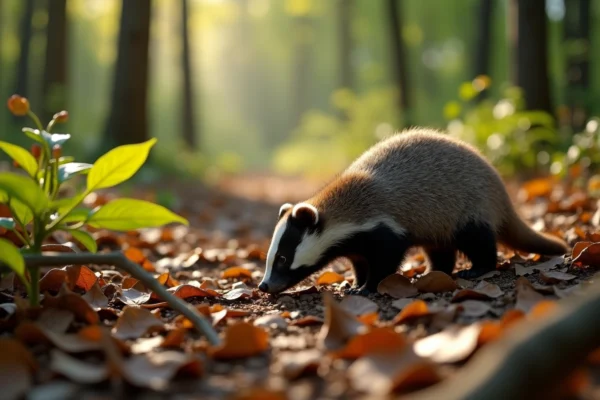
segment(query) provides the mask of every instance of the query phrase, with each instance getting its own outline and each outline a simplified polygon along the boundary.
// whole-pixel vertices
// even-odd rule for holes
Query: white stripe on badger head
[[[276,225],[272,240],[267,254],[266,265],[265,273],[263,277],[263,281],[268,281],[270,277],[272,271],[275,255],[279,246],[280,241],[285,231],[286,225],[286,220],[282,220]]]
[[[294,260],[289,269],[293,270],[297,269],[304,265],[309,266],[315,265],[322,256],[328,249],[352,235],[357,233],[371,230],[381,223],[384,223],[399,235],[403,234],[407,231],[390,218],[384,217],[375,219],[363,224],[341,223],[330,227],[326,227],[320,234],[313,233],[304,235],[300,244],[296,249]]]

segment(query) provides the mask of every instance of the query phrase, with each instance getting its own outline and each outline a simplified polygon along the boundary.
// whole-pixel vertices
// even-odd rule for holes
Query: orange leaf
[[[577,256],[573,258],[572,263],[579,265],[587,265],[595,267],[600,266],[600,243],[591,243],[590,245],[585,247],[582,250],[580,245],[577,251],[581,250]],[[575,246],[572,253],[575,254]],[[579,242],[582,243],[588,243],[586,242]]]
[[[179,328],[169,332],[160,345],[160,347],[180,347],[183,342],[184,342],[187,331],[187,329],[183,328]]]
[[[127,289],[136,288],[137,290],[142,292],[145,291],[144,285],[140,283],[137,279],[131,277],[127,277],[125,278],[124,278],[121,284],[122,289]]]
[[[358,316],[359,321],[360,321],[366,325],[373,325],[377,322],[379,317],[379,313],[377,312],[372,312],[374,313],[365,314]]]
[[[303,327],[305,326],[320,325],[324,323],[324,319],[314,316],[310,315],[298,319],[291,322],[290,325],[298,326]]]
[[[222,274],[222,278],[226,279],[227,278],[252,278],[252,274],[251,271],[245,268],[237,266],[238,267],[231,267],[224,270]]]
[[[496,340],[501,336],[504,326],[500,322],[494,321],[486,321],[481,324],[481,330],[478,337],[478,346],[481,346],[490,342]]]
[[[368,354],[377,352],[382,353],[396,352],[404,348],[407,342],[403,335],[396,332],[391,328],[387,327],[380,327],[378,328],[373,328],[369,331],[365,333],[357,335],[350,339],[346,346],[342,349],[331,353],[335,357],[340,358],[355,359],[364,356]]]
[[[146,259],[146,257],[140,249],[134,247],[130,247],[124,251],[124,255],[131,261],[138,264],[143,264]]]
[[[43,306],[71,311],[78,319],[86,322],[89,324],[94,325],[99,323],[99,316],[91,306],[80,296],[69,291],[63,285],[63,287],[57,296],[46,295],[42,302]]]
[[[160,282],[159,283],[169,288],[174,287],[179,285],[179,282],[173,278],[172,278],[168,272],[166,272],[162,274],[156,279]]]
[[[316,284],[320,286],[329,285],[336,283],[340,283],[344,281],[344,277],[339,274],[335,272],[329,271],[327,271],[322,274],[321,274],[317,280]]]
[[[523,311],[515,309],[510,309],[512,310],[507,310],[503,316],[501,322],[502,325],[505,329],[517,322],[525,317],[525,313]]]
[[[268,349],[268,334],[264,329],[245,322],[241,322],[236,324],[228,326],[225,332],[225,336],[222,346],[214,347],[209,348],[209,354],[216,359],[232,359],[250,357],[260,354]]]
[[[405,306],[400,312],[393,320],[393,324],[400,324],[419,317],[425,316],[429,314],[429,310],[427,304],[422,300],[418,299]]]
[[[555,180],[551,178],[541,178],[539,179],[531,180],[523,184],[521,188],[523,194],[519,195],[525,197],[525,201],[529,201],[537,197],[547,197],[551,194],[555,184]]]
[[[198,287],[188,284],[183,284],[178,286],[169,288],[168,291],[177,297],[185,300],[192,297],[217,297],[221,295],[213,290],[207,289],[202,289]],[[152,299],[159,300],[161,299],[159,295],[153,292],[151,296]]]
[[[533,306],[529,312],[529,316],[533,318],[538,318],[546,316],[550,313],[555,311],[556,307],[558,306],[556,302],[551,300],[544,300],[537,303]]]

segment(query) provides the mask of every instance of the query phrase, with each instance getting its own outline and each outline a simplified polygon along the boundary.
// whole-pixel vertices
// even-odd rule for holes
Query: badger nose
[[[267,283],[263,282],[262,281],[259,285],[259,290],[266,293],[266,291],[267,293],[269,288]]]

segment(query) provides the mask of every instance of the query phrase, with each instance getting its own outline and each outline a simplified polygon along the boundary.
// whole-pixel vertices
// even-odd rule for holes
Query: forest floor
[[[426,274],[424,257],[418,249],[411,251],[398,273],[380,285],[380,293],[365,297],[343,295],[353,280],[350,265],[342,259],[286,293],[274,296],[257,291],[264,269],[264,261],[279,207],[283,202],[303,200],[319,185],[269,177],[251,177],[223,182],[218,190],[196,185],[161,184],[161,190],[177,193],[177,212],[190,220],[190,227],[178,226],[116,234],[105,231],[92,232],[101,250],[120,250],[153,274],[177,296],[193,304],[210,319],[224,341],[220,347],[211,346],[186,320],[146,289],[143,284],[109,266],[89,265],[70,273],[75,267],[45,268],[40,288],[46,293],[41,310],[27,310],[19,296],[21,288],[16,280],[5,276],[0,285],[0,386],[9,399],[27,391],[29,399],[110,398],[134,396],[138,398],[281,399],[352,398],[367,394],[380,398],[391,393],[403,393],[448,379],[477,352],[520,321],[544,317],[560,299],[574,295],[595,277],[600,260],[593,243],[600,242],[600,210],[586,191],[563,187],[550,180],[531,181],[521,188],[520,212],[536,229],[558,234],[576,248],[566,257],[542,257],[499,248],[498,270],[478,280],[455,280],[441,273]],[[563,394],[590,398],[600,395],[593,369],[586,368],[564,377]],[[116,194],[109,193],[86,199],[90,204],[101,204]],[[69,236],[54,235],[55,243],[75,248]],[[149,187],[137,190],[137,197],[153,199],[153,190]],[[113,341],[105,342],[98,330],[108,330]],[[457,269],[468,268],[468,262],[460,257]],[[595,356],[588,361],[594,366],[600,358]]]

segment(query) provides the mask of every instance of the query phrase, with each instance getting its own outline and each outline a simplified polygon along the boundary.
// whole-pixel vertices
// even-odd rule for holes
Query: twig
[[[521,322],[509,331],[504,338],[485,347],[464,367],[451,378],[431,388],[416,393],[405,398],[412,400],[439,399],[456,400],[461,399],[481,399],[492,400],[524,398],[541,398],[552,393],[571,371],[584,364],[587,356],[600,346],[600,319],[597,314],[600,307],[600,281],[591,284],[581,295],[576,295],[560,301],[558,309],[539,320]]]
[[[140,281],[164,300],[174,309],[182,314],[190,320],[198,331],[206,336],[208,340],[212,345],[216,345],[220,344],[220,339],[217,333],[209,322],[198,312],[196,308],[171,293],[148,273],[139,266],[128,259],[121,252],[114,252],[102,254],[81,253],[77,254],[73,253],[61,253],[49,252],[42,255],[36,254],[24,254],[25,262],[27,267],[55,266],[67,265],[100,264],[112,265],[128,273]]]

